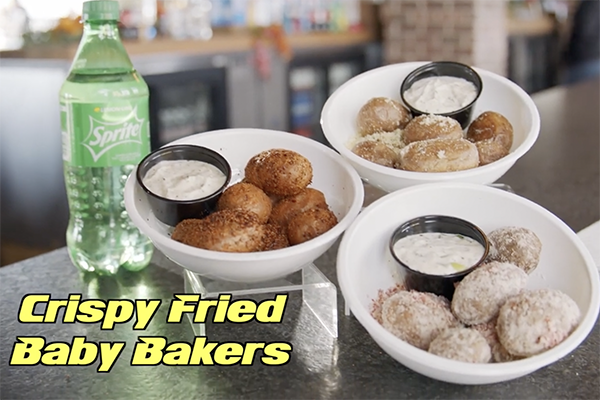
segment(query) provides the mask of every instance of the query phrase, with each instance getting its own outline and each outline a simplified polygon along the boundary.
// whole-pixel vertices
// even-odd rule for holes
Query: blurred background
[[[121,0],[121,35],[131,59],[150,87],[151,133],[153,148],[192,133],[231,127],[256,127],[289,131],[326,143],[319,126],[319,113],[327,97],[339,86],[358,73],[386,64],[409,61],[442,60],[458,61],[503,74],[530,93],[594,75],[598,68],[598,0],[590,0],[288,0]],[[68,71],[82,32],[80,17],[83,0],[0,0],[0,82],[1,260],[2,266],[63,246],[68,214],[62,171],[58,91]]]

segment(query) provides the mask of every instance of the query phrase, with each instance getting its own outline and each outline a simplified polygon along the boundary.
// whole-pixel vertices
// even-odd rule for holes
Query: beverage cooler
[[[150,114],[151,140],[152,150],[172,141],[195,133],[226,128],[228,120],[227,109],[226,69],[217,67],[206,67],[193,70],[172,72],[168,73],[143,75],[150,89]]]
[[[320,117],[321,111],[328,97],[341,85],[353,77],[367,70],[381,65],[381,52],[379,46],[375,44],[371,44],[348,49],[313,52],[302,52],[295,55],[289,66],[288,73],[289,130],[294,133],[311,138],[328,145],[320,126]]]

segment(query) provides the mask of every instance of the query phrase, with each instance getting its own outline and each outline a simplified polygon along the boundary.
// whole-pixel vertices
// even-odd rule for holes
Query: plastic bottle
[[[141,270],[149,264],[153,249],[151,242],[133,225],[125,209],[123,195],[125,182],[132,169],[150,150],[149,125],[149,94],[147,85],[134,68],[121,42],[118,31],[119,5],[117,1],[91,1],[83,3],[83,14],[84,32],[69,74],[60,91],[60,101],[64,172],[70,215],[66,237],[69,254],[74,264],[81,270],[106,275],[115,274],[120,267],[133,271]]]

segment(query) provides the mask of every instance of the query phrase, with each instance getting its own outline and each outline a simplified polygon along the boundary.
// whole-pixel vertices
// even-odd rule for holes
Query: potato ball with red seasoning
[[[473,325],[487,323],[496,317],[500,308],[507,299],[520,293],[525,288],[528,276],[521,268],[509,263],[491,261],[477,268],[458,283],[452,299],[451,306],[454,315],[463,323]]]
[[[479,324],[470,326],[470,328],[478,331],[486,340],[491,349],[492,354],[493,362],[500,363],[518,360],[523,358],[523,357],[511,355],[502,345],[499,340],[497,335],[496,324],[496,319],[491,321],[483,324]]]
[[[538,236],[531,230],[523,227],[508,226],[494,230],[488,234],[488,238],[492,246],[490,253],[490,259],[511,263],[524,270],[527,274],[531,274],[539,264],[542,248],[542,243]]]
[[[483,335],[476,330],[467,328],[457,327],[443,330],[440,334],[435,337],[430,344],[428,351],[433,354],[446,358],[454,360],[472,363],[488,363],[492,358],[491,348]]]
[[[382,306],[382,326],[399,338],[414,346],[424,350],[428,349],[432,340],[446,328],[457,327],[459,323],[450,310],[450,303],[446,298],[430,293],[411,291],[400,291],[387,299]]]
[[[567,338],[578,325],[581,314],[577,304],[567,295],[559,290],[549,289],[539,289],[524,292],[507,300],[500,310],[497,322],[497,332],[500,342],[510,354],[527,357],[535,355],[554,347]]]

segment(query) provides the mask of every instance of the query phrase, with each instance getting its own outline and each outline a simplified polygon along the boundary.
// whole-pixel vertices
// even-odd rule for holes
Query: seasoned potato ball
[[[250,252],[259,251],[263,247],[264,225],[260,223],[257,215],[251,212],[237,209],[215,211],[204,219],[186,219],[177,224],[172,234],[172,239],[191,246],[209,250],[227,252]]]
[[[403,129],[410,120],[411,116],[409,111],[403,105],[396,101],[385,97],[376,97],[371,99],[361,107],[358,113],[357,120],[358,133],[362,136],[364,136],[379,132],[390,132],[399,129]]]
[[[493,138],[474,143],[477,147],[480,161],[480,165],[486,165],[498,160],[502,158],[509,153],[504,150],[505,146],[499,143],[499,139]]]
[[[305,212],[313,208],[327,208],[327,205],[325,197],[323,193],[313,188],[307,188],[295,195],[284,198],[277,202],[273,208],[270,218],[270,222],[286,227],[288,223],[288,221],[299,213]]]
[[[529,275],[537,266],[540,259],[542,247],[542,242],[534,232],[526,228],[509,226],[497,229],[487,234],[492,246],[489,258],[503,262],[511,263],[522,269]]]
[[[414,142],[403,148],[400,153],[401,168],[405,170],[423,172],[446,172],[464,170],[477,167],[479,163],[479,157],[476,148],[474,144],[464,139],[433,139],[429,140]]]
[[[273,208],[281,199],[282,199],[285,197],[273,195],[268,195],[269,198],[271,202]]]
[[[285,196],[295,195],[305,188],[311,183],[313,175],[313,170],[310,161],[303,156],[291,150],[279,149],[272,149],[260,153],[251,158],[247,164],[245,170],[245,181],[251,183],[260,188],[268,195]]]
[[[385,144],[375,141],[367,140],[356,144],[352,150],[352,152],[365,159],[374,163],[388,167],[393,168],[397,167],[399,163],[398,154],[390,147]]]
[[[408,144],[416,141],[442,138],[449,139],[459,139],[463,138],[463,131],[460,124],[455,120],[449,117],[436,115],[420,115],[411,120],[406,126],[403,132],[403,138],[405,143]]]
[[[513,128],[510,122],[501,114],[491,111],[486,111],[477,117],[470,125],[467,131],[467,139],[476,144],[479,152],[481,166],[495,161],[509,154],[511,148],[513,143]]]
[[[270,198],[259,188],[252,184],[240,182],[226,189],[221,196],[217,205],[217,210],[232,209],[240,209],[254,213],[258,216],[260,223],[266,223],[269,218],[271,212],[272,206]]]
[[[287,234],[290,244],[294,245],[305,242],[319,236],[334,227],[338,222],[334,213],[327,208],[318,207],[296,215],[295,217],[290,220],[287,226]]]
[[[559,290],[551,289],[539,289],[524,292],[507,300],[500,310],[497,322],[497,332],[500,342],[510,354],[527,357],[535,355],[554,347],[568,337],[578,324],[581,314],[577,304],[567,295]]]
[[[424,350],[428,349],[432,340],[446,328],[457,327],[459,323],[451,312],[449,301],[445,298],[431,293],[412,291],[399,291],[387,299],[382,306],[382,326],[399,338],[414,346]]]
[[[455,316],[463,323],[473,325],[487,323],[496,317],[502,304],[509,298],[520,293],[524,289],[527,282],[527,274],[520,268],[512,264],[492,261],[477,268],[457,284],[451,303],[451,308]]]
[[[263,245],[262,250],[265,251],[274,250],[284,248],[289,246],[289,242],[285,230],[281,226],[274,224],[266,224],[264,227]]]
[[[496,326],[497,320],[493,319],[492,321],[482,324],[473,325],[470,328],[478,331],[486,340],[491,349],[493,362],[500,363],[518,360],[523,358],[523,357],[512,355],[508,352],[500,342],[498,338]]]
[[[429,348],[429,352],[445,358],[472,363],[488,363],[492,358],[492,354],[490,346],[484,337],[477,330],[460,327],[446,329],[434,338],[430,344]]]

